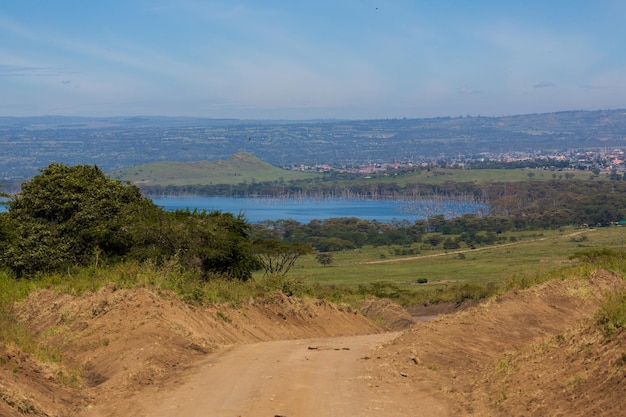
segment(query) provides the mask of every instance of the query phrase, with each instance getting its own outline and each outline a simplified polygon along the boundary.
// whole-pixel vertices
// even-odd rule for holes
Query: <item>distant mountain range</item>
[[[550,152],[556,150],[591,149],[606,147],[626,147],[626,110],[600,110],[596,111],[576,111],[496,117],[447,117],[420,119],[342,120],[317,120],[297,121],[220,119],[147,116],[94,118],[60,116],[24,117],[0,117],[0,183],[27,179],[52,162],[71,164],[97,164],[107,172],[151,162],[180,162],[224,160],[241,151],[245,151],[275,166],[327,164],[344,165],[368,162],[417,161],[476,155],[483,153],[500,154],[518,152]]]

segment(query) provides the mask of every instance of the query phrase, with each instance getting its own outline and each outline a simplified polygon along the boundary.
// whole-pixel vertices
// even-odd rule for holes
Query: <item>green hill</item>
[[[139,165],[114,171],[108,174],[112,178],[140,185],[158,185],[162,186],[173,185],[181,186],[188,185],[234,184],[259,182],[315,178],[315,174],[286,170],[271,165],[248,153],[237,153],[227,160],[187,162],[158,162]]]

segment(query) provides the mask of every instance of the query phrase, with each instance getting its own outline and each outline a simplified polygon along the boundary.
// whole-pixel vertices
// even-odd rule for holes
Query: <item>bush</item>
[[[620,249],[614,249],[605,248],[601,249],[596,249],[583,251],[574,253],[569,259],[575,259],[594,266],[598,268],[603,268],[615,271],[623,274],[626,273],[626,250]]]
[[[263,294],[271,293],[277,291],[279,291],[288,296],[300,296],[304,295],[306,291],[306,287],[300,279],[282,274],[271,274],[265,276],[257,281],[257,283],[260,287]]]
[[[323,266],[329,266],[333,261],[333,255],[330,253],[321,252],[323,253],[318,253],[316,256],[316,260]]]
[[[605,337],[610,337],[615,333],[626,327],[626,291],[623,290],[616,293],[610,294],[607,299],[595,315],[596,322]]]
[[[446,238],[444,242],[443,243],[443,249],[447,250],[451,250],[460,248],[460,244],[456,241],[450,238]]]
[[[126,226],[133,223],[133,218],[151,206],[152,202],[142,196],[138,188],[107,178],[97,166],[78,166],[70,167],[60,164],[52,164],[29,182],[23,184],[21,193],[8,203],[7,224],[10,231],[0,260],[14,271],[18,277],[27,274],[57,270],[63,266],[88,263],[97,248],[106,257],[124,256],[133,245],[130,231]]]
[[[163,211],[142,195],[137,187],[110,179],[96,166],[69,166],[52,164],[29,182],[22,185],[22,192],[8,203],[9,211],[0,217],[0,262],[12,269],[17,277],[57,271],[75,266],[97,265],[107,261],[116,262],[120,260],[154,261],[161,264],[176,256],[181,265],[187,269],[199,271],[207,280],[213,273],[240,280],[248,280],[257,262],[250,248],[249,225],[243,217],[217,211],[211,212],[180,211],[173,213]]]

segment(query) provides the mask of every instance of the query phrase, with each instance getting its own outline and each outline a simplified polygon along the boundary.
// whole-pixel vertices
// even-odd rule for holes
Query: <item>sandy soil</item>
[[[390,333],[354,310],[319,300],[301,300],[279,295],[238,306],[191,307],[172,298],[143,289],[130,291],[110,288],[80,298],[40,291],[15,308],[21,321],[28,324],[38,338],[59,347],[64,359],[60,362],[42,362],[10,346],[0,345],[0,416],[9,417],[26,415],[119,417],[124,416],[362,416],[614,416],[623,414],[626,395],[626,332],[606,341],[590,320],[606,293],[624,286],[624,279],[608,271],[598,271],[593,277],[561,282],[555,281],[523,291],[515,291],[462,311],[414,324],[406,312],[388,303],[373,303],[364,309],[374,315],[378,324],[383,320],[405,330]]]
[[[196,373],[164,396],[163,401],[156,404],[144,415],[158,417],[185,416],[200,416],[209,414],[216,417],[239,416],[273,416],[277,415],[309,417],[318,416],[362,416],[379,415],[368,411],[373,406],[368,403],[367,381],[371,379],[369,357],[373,349],[396,336],[392,333],[374,335],[268,342],[245,345],[213,355],[199,366]]]

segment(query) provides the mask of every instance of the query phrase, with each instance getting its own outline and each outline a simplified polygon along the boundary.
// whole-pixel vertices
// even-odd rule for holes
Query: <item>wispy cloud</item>
[[[587,84],[579,86],[583,89],[592,90],[597,90],[610,89],[611,87],[612,86],[604,85],[600,85],[588,84]]]
[[[184,13],[189,14],[195,18],[218,20],[227,20],[238,19],[244,16],[256,19],[259,19],[259,13],[264,12],[266,8],[254,8],[249,5],[224,3],[220,2],[169,0],[147,6],[147,10],[157,13],[169,15],[173,13]]]
[[[44,77],[65,75],[75,73],[75,72],[60,68],[37,66],[29,66],[7,65],[0,65],[0,77],[5,77],[24,76],[22,77],[40,76]]]
[[[102,63],[106,63],[144,70],[154,71],[163,68],[163,62],[156,63],[148,58],[155,58],[148,55],[148,51],[138,48],[123,50],[91,40],[76,39],[56,33],[43,31],[6,18],[0,15],[0,29],[12,35],[47,47],[52,51],[58,52],[63,51],[74,55],[77,61],[88,57],[98,60]],[[55,72],[59,74],[68,72],[61,69],[48,68],[49,73]],[[19,75],[26,75],[24,70],[24,74],[20,74],[20,71],[12,71]],[[32,67],[33,76],[37,67]]]
[[[541,81],[533,85],[533,88],[547,88],[554,87],[557,85],[553,82],[549,81]]]
[[[464,95],[473,95],[480,94],[480,91],[473,89],[467,86],[463,86],[459,88],[458,93]]]
[[[112,0],[104,6],[97,2],[83,2],[78,9],[68,0],[32,9],[24,2],[16,2],[0,11],[0,38],[10,40],[0,44],[0,113],[5,102],[11,108],[22,102],[26,112],[59,112],[58,106],[76,111],[177,113],[231,116],[261,114],[275,117],[281,114],[319,115],[432,114],[506,114],[574,106],[624,107],[626,85],[626,61],[618,17],[624,17],[623,0],[611,0],[613,7],[573,5],[561,19],[563,8],[545,2],[531,7],[498,3],[498,7],[483,5],[470,8],[433,5],[427,7],[419,2],[390,2],[383,7],[373,0],[301,2],[200,0],[171,0],[131,1]]]

